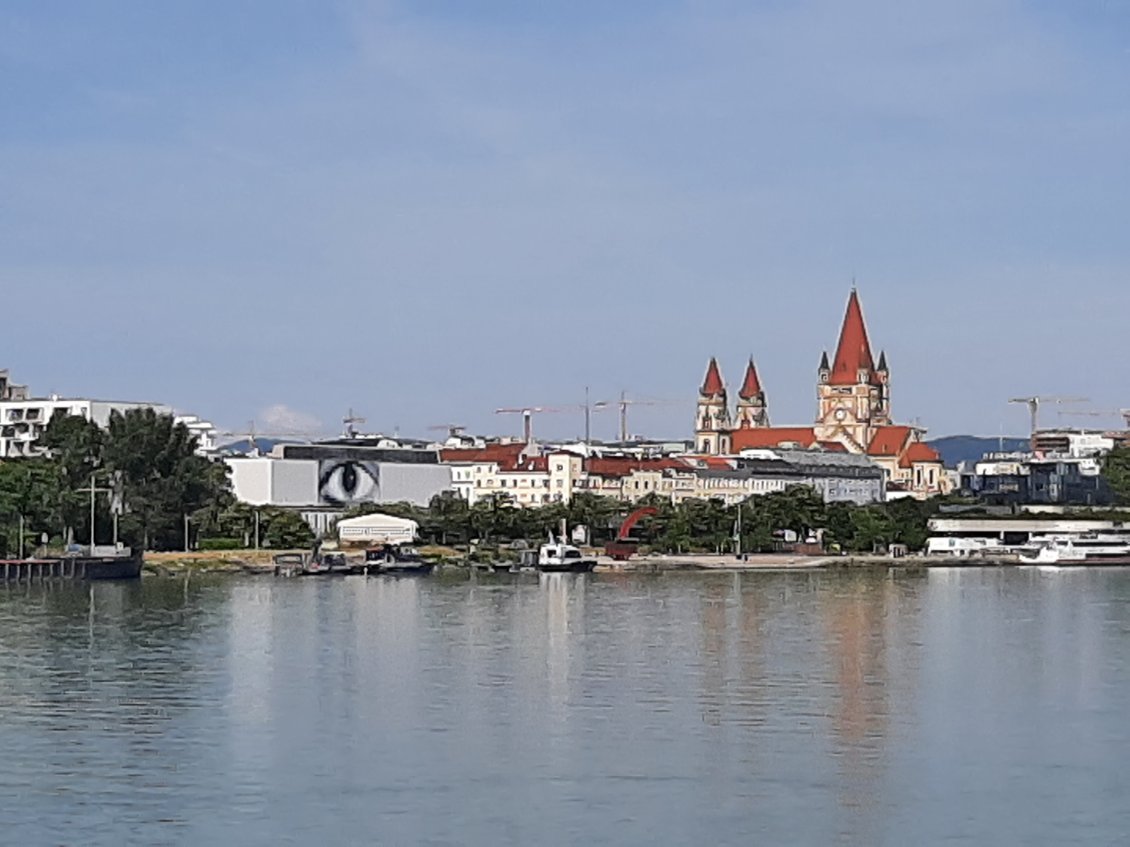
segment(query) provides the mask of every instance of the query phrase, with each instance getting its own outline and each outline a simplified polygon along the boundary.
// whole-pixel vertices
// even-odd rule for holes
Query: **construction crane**
[[[465,425],[453,423],[446,423],[433,425],[426,427],[427,431],[446,431],[449,438],[455,438],[463,435],[466,429]]]
[[[1057,404],[1090,402],[1088,398],[1078,397],[1046,396],[1033,396],[1031,397],[1013,398],[1007,401],[1011,404],[1023,404],[1028,407],[1031,419],[1031,435],[1034,436],[1038,430],[1038,414],[1040,405],[1044,403],[1053,403]]]
[[[496,414],[522,414],[524,422],[524,434],[528,444],[532,441],[532,416],[536,413],[555,413],[578,410],[584,412],[584,441],[587,445],[591,440],[591,413],[611,409],[614,405],[607,401],[590,401],[589,387],[585,386],[585,399],[583,403],[576,403],[558,404],[554,406],[537,406],[502,408],[495,410]]]
[[[629,399],[626,391],[621,391],[617,405],[619,412],[619,440],[625,443],[628,439],[628,408],[634,406],[655,406],[684,405],[684,401],[649,399]]]
[[[343,437],[350,439],[357,437],[357,431],[354,424],[364,424],[366,421],[366,417],[356,415],[351,407],[342,419],[343,429]]]
[[[494,414],[518,414],[522,415],[523,423],[523,436],[527,444],[533,444],[533,426],[532,419],[534,414],[547,413],[556,413],[564,410],[556,407],[532,406],[525,407],[505,407],[496,409]]]

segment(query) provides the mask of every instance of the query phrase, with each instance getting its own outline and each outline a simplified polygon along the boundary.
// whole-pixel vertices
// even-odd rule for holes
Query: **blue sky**
[[[820,351],[833,346],[853,276],[858,283],[874,346],[888,350],[897,418],[921,421],[933,434],[1025,432],[1026,412],[1003,401],[1027,393],[1086,396],[1095,411],[1130,406],[1125,334],[1130,303],[1130,1],[1008,2],[995,0],[812,2],[351,2],[202,0],[191,4],[6,2],[0,13],[0,270],[5,312],[2,364],[38,392],[161,400],[235,427],[250,419],[336,428],[347,407],[367,416],[369,429],[423,434],[426,426],[455,421],[479,431],[517,432],[519,422],[491,414],[496,406],[567,404],[619,393],[683,402],[633,409],[633,430],[687,436],[695,391],[711,354],[735,388],[748,355],[756,356],[776,424],[811,420]],[[538,430],[563,436],[580,432],[580,414],[543,415]],[[615,416],[596,417],[597,435],[612,435]]]

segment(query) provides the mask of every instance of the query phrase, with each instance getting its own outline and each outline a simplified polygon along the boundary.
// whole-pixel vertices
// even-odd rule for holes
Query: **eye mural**
[[[335,506],[347,506],[372,502],[379,489],[380,477],[379,464],[375,462],[358,461],[349,459],[332,459],[322,461],[319,466],[319,495],[321,502]]]

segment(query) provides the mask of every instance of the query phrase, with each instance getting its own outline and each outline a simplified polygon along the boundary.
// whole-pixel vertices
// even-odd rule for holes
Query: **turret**
[[[716,359],[712,357],[709,362],[705,377],[700,389],[696,415],[696,449],[705,454],[718,454],[729,448],[729,432],[732,428],[726,391]]]
[[[754,361],[751,357],[748,363],[737,405],[737,424],[739,428],[746,429],[769,426],[766,398],[760,382]]]

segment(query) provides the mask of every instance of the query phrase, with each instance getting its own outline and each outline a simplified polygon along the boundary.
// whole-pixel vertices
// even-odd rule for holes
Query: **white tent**
[[[336,525],[339,543],[409,543],[415,540],[418,529],[418,522],[383,514],[375,513],[338,521]]]

